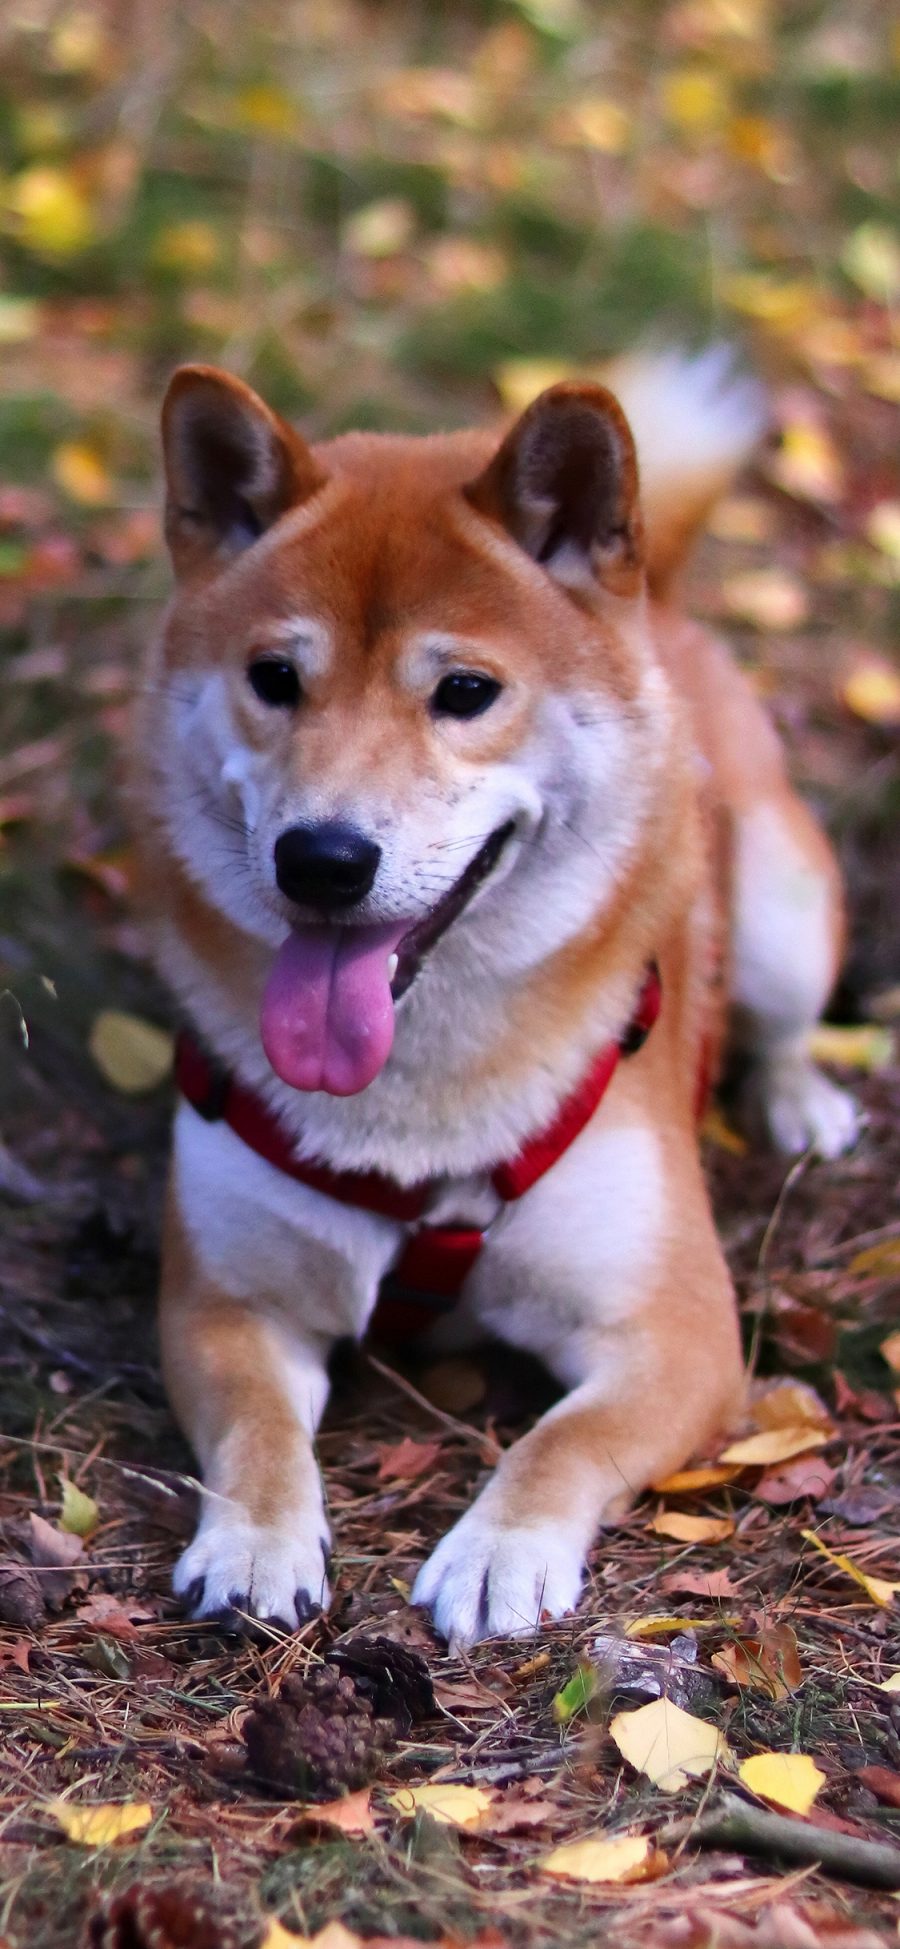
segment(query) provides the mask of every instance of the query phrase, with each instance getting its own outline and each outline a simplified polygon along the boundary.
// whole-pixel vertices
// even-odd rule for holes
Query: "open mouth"
[[[459,917],[496,864],[514,830],[514,821],[509,821],[494,831],[469,863],[464,872],[433,910],[401,937],[396,950],[397,965],[389,980],[393,1002],[399,1001],[413,983],[429,953],[455,920]]]
[[[278,953],[263,994],[260,1027],[264,1050],[276,1074],[295,1089],[350,1096],[367,1087],[384,1066],[393,1044],[395,1003],[407,992],[438,941],[463,912],[498,861],[515,827],[509,820],[492,833],[457,880],[429,914],[408,928],[400,921],[365,926],[325,923],[294,929]]]

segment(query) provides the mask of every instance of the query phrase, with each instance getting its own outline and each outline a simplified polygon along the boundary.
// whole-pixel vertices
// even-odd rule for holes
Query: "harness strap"
[[[208,1121],[225,1121],[247,1146],[286,1174],[337,1201],[409,1224],[423,1219],[434,1186],[430,1180],[405,1188],[379,1172],[340,1172],[297,1156],[288,1135],[266,1102],[218,1066],[186,1029],[177,1040],[175,1072],[177,1085],[188,1102]],[[466,1227],[421,1225],[406,1241],[397,1262],[383,1280],[373,1326],[393,1339],[421,1331],[455,1304],[480,1252],[485,1234]],[[621,1059],[633,1055],[643,1045],[659,1015],[662,997],[659,973],[655,963],[649,967],[633,1014],[619,1039],[604,1046],[581,1082],[563,1103],[551,1125],[526,1142],[514,1158],[497,1166],[491,1174],[492,1185],[503,1203],[519,1199],[559,1160],[588,1123],[606,1092]]]

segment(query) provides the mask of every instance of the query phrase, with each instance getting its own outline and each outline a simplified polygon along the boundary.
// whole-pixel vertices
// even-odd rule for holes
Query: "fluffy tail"
[[[695,356],[677,349],[645,349],[617,360],[601,375],[624,407],[636,439],[647,540],[647,574],[652,594],[663,597],[710,510],[751,453],[766,428],[769,416],[764,387],[737,371],[732,349],[717,343]]]

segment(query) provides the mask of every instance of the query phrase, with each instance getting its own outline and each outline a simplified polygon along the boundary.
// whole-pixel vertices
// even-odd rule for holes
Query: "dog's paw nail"
[[[320,1612],[321,1607],[311,1596],[307,1588],[299,1587],[295,1593],[294,1602],[298,1625],[303,1625]]]
[[[182,1600],[184,1608],[190,1617],[198,1616],[202,1604],[205,1590],[205,1578],[201,1576],[194,1578],[183,1594]]]

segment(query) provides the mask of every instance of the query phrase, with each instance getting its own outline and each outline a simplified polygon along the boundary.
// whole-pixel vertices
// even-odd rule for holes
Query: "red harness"
[[[267,1103],[217,1066],[188,1031],[178,1037],[175,1078],[182,1095],[207,1121],[225,1121],[247,1146],[286,1174],[340,1202],[411,1224],[423,1220],[435,1188],[432,1180],[406,1188],[377,1172],[339,1172],[296,1156],[290,1139]],[[382,1282],[372,1329],[386,1337],[403,1337],[426,1329],[437,1316],[452,1309],[482,1248],[484,1233],[479,1229],[419,1223]],[[604,1046],[583,1079],[563,1103],[551,1124],[526,1142],[514,1158],[495,1167],[489,1180],[503,1203],[518,1199],[559,1160],[589,1121],[606,1092],[621,1059],[637,1053],[659,1016],[662,996],[658,969],[651,963],[631,1018],[619,1039]]]

